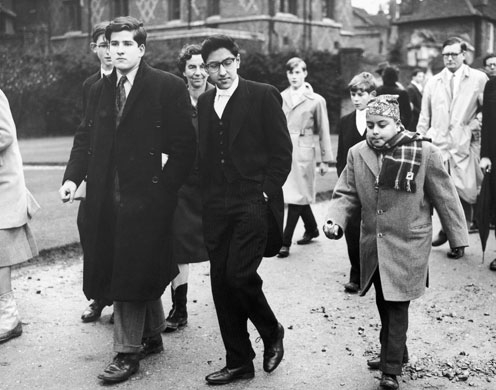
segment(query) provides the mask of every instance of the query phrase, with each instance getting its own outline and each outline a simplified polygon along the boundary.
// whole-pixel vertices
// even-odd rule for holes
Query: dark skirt
[[[194,171],[179,191],[177,205],[174,216],[173,229],[173,248],[174,258],[178,264],[193,263],[203,262],[208,260],[208,255],[204,244],[202,224],[202,201],[198,175],[196,171]]]

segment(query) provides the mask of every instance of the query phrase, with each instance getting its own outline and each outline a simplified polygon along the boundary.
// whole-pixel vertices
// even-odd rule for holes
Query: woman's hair
[[[185,71],[186,63],[187,61],[191,59],[193,55],[201,55],[201,46],[198,44],[186,44],[181,50],[178,57],[177,64],[178,68],[181,73]]]

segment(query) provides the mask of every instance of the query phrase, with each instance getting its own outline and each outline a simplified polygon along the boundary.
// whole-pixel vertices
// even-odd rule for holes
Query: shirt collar
[[[126,74],[127,79],[131,86],[133,86],[136,75],[139,68],[139,65],[138,65]],[[117,79],[116,86],[123,75],[119,70],[115,70],[117,71]]]
[[[105,76],[109,76],[112,72],[113,69],[112,69],[109,71],[104,70],[103,67],[101,67],[100,72],[101,77]]]
[[[239,77],[237,76],[235,80],[233,82],[230,88],[226,89],[219,89],[216,85],[216,96],[232,96],[232,95],[238,86],[239,84]]]

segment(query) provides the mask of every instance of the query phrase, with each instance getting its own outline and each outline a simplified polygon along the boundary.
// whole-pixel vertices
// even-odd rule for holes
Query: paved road
[[[378,373],[367,370],[365,363],[367,358],[377,351],[379,320],[375,309],[373,292],[362,298],[344,293],[342,287],[347,277],[348,267],[344,240],[332,241],[320,237],[307,247],[294,245],[288,259],[265,259],[260,269],[268,298],[286,330],[286,355],[280,367],[270,375],[262,371],[262,342],[254,343],[257,354],[255,379],[224,387],[237,390],[254,389],[294,390],[321,389],[374,390],[378,388]],[[82,264],[79,254],[70,252],[56,254],[51,260],[14,270],[14,285],[24,323],[24,335],[0,346],[0,390],[45,389],[98,389],[100,385],[96,377],[112,357],[112,326],[107,323],[112,309],[106,308],[100,322],[82,325],[78,317],[87,303],[81,292]],[[435,248],[431,258],[431,287],[424,297],[412,303],[408,344],[412,361],[428,361],[440,368],[445,361],[453,363],[462,353],[471,365],[483,368],[494,356],[496,305],[496,274],[487,270],[487,264],[481,265],[479,241],[476,235],[470,235],[471,245],[464,260],[454,261],[446,258],[447,247]],[[189,298],[190,324],[183,330],[174,334],[163,334],[166,352],[143,361],[138,375],[132,380],[112,388],[149,390],[176,389],[181,390],[206,389],[203,376],[223,366],[223,350],[211,296],[208,263],[192,265]],[[452,382],[442,377],[430,377],[413,380],[407,374],[400,386],[404,390],[432,389],[457,390],[472,388],[487,390],[494,389],[495,378],[474,374],[465,382]],[[327,202],[315,205],[318,222],[322,224]],[[491,233],[487,257],[492,259],[496,253],[496,241]],[[169,290],[163,296],[165,308],[169,309]],[[303,227],[299,224],[294,239],[301,237]],[[258,336],[251,326],[252,342]]]

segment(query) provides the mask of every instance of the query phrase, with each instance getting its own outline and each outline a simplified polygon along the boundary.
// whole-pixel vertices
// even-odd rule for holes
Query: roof
[[[372,15],[368,13],[365,9],[356,7],[352,7],[353,14],[359,18],[367,25],[374,27],[389,27],[390,23],[388,16],[383,13],[380,13],[376,15]]]
[[[414,0],[415,4],[416,10],[411,13],[405,14],[400,14],[400,17],[394,22],[397,24],[406,23],[429,20],[476,16],[479,17],[484,16],[494,20],[496,20],[496,1],[489,0],[485,6],[476,7],[473,5],[483,2],[479,0],[422,0],[424,1]]]
[[[16,17],[16,15],[13,11],[9,9],[5,6],[0,3],[0,13],[6,14],[12,17]]]

